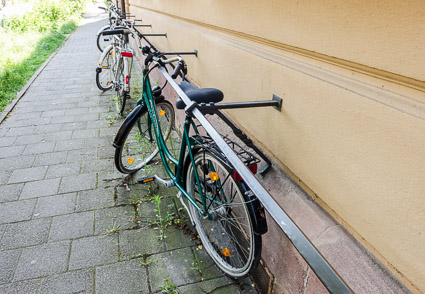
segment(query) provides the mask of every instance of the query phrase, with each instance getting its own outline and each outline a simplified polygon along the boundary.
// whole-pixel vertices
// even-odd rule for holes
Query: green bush
[[[18,32],[35,31],[39,32],[56,31],[63,24],[69,20],[79,15],[87,1],[85,0],[40,0],[35,4],[33,9],[22,16],[15,16],[4,19],[3,27],[7,30]]]

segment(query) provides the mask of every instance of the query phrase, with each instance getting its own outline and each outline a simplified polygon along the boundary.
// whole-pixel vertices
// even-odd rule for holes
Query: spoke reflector
[[[134,159],[132,158],[128,158],[127,162],[128,160],[128,163],[132,164],[134,161]]]
[[[209,178],[214,181],[220,180],[219,179],[219,175],[215,172],[210,172],[209,174]]]
[[[224,248],[223,247],[222,252],[226,257],[229,257],[231,254],[230,250],[228,248]]]
[[[165,115],[165,111],[164,110],[160,110],[159,113],[160,116],[164,116]]]

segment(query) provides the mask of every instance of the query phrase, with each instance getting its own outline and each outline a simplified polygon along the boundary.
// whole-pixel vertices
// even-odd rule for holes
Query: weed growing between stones
[[[180,294],[180,291],[176,288],[175,284],[172,284],[169,277],[164,280],[165,284],[166,285],[160,286],[161,293],[174,294]]]

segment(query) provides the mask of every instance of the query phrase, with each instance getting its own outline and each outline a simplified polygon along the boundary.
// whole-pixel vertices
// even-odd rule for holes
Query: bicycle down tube
[[[202,113],[196,106],[197,104],[189,99],[185,93],[168,73],[162,65],[159,69],[162,74],[174,89],[186,105],[185,111],[191,113],[199,122],[232,164],[246,183],[261,202],[301,255],[309,265],[328,290],[332,293],[353,293],[349,287],[308,239],[279,205],[274,200],[270,195],[258,181],[248,168],[246,167]]]

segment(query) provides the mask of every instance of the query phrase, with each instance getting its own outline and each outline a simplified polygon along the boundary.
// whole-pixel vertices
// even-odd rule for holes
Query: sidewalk
[[[0,126],[0,293],[159,293],[175,293],[176,288],[182,293],[256,293],[249,279],[235,280],[226,277],[216,267],[199,244],[195,232],[186,224],[187,218],[175,198],[176,190],[167,190],[154,186],[129,185],[129,190],[123,185],[124,176],[116,171],[113,162],[114,149],[111,143],[122,120],[116,117],[110,93],[100,93],[95,84],[95,67],[100,54],[96,46],[96,31],[107,22],[94,12],[88,15],[87,22],[76,30],[60,50],[51,60]],[[162,199],[154,201],[155,195],[161,195]],[[154,169],[162,168],[155,164]]]

